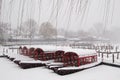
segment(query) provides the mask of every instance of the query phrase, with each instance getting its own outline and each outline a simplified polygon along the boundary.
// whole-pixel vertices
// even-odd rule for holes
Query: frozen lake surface
[[[44,67],[33,68],[29,69],[21,69],[20,67],[9,60],[5,58],[0,58],[0,80],[120,80],[120,69],[118,68],[107,66],[103,65],[99,66],[89,69],[79,72],[63,76],[58,75],[51,70],[48,69]]]

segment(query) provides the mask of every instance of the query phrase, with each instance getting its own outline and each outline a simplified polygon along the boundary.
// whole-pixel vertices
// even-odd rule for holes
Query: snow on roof
[[[95,50],[85,49],[67,49],[69,50],[65,50],[65,52],[74,52],[79,56],[85,56],[96,55],[96,51]]]
[[[80,56],[93,55],[97,54],[96,53],[96,51],[95,50],[85,49],[72,49],[71,47],[67,46],[63,46],[49,45],[24,45],[28,48],[32,48],[30,47],[39,48],[40,48],[44,50],[45,51],[53,51],[62,50],[66,52],[74,52]]]
[[[27,46],[25,47],[30,48],[32,47],[35,48],[40,48],[46,51],[54,51],[55,49],[56,48],[52,45],[25,45],[21,47]]]
[[[54,51],[67,49],[73,49],[70,47],[66,46],[62,46],[50,45],[25,45],[21,47],[27,46],[25,47],[30,48],[32,47],[35,48],[40,48],[44,50],[45,51]]]

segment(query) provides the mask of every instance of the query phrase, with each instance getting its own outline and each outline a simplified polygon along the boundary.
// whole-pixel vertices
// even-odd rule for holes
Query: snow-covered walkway
[[[107,66],[103,65],[99,66],[93,68],[78,72],[73,74],[62,76],[58,75],[52,72],[54,71],[47,69],[43,67],[34,68],[30,69],[22,69],[20,68],[15,64],[7,59],[3,58],[0,58],[0,80],[120,80],[120,69],[118,68]]]

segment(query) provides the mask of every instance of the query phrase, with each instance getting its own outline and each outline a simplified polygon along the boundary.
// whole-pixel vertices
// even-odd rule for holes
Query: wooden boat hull
[[[102,63],[102,62],[98,64],[90,67],[78,69],[69,69],[63,70],[59,70],[59,68],[57,68],[55,69],[54,67],[54,72],[60,75],[65,75],[73,73],[84,70],[95,67],[103,64]]]
[[[39,63],[19,63],[19,66],[24,69],[37,67],[45,66],[45,64]]]

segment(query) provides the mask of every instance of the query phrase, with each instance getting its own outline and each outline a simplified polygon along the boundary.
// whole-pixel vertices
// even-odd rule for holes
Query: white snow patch
[[[101,61],[97,61],[99,62],[96,62],[88,64],[82,65],[78,67],[73,66],[60,68],[57,70],[69,70],[82,69],[92,67],[101,63]]]
[[[119,80],[120,78],[120,69],[118,68],[107,66],[103,65],[89,69],[82,71],[78,72],[68,75],[62,76],[58,75],[51,70],[47,69],[43,67],[34,68],[30,69],[22,69],[17,66],[17,65],[10,61],[6,59],[2,58],[0,58],[0,79],[3,80],[80,80],[78,79],[83,80]]]

